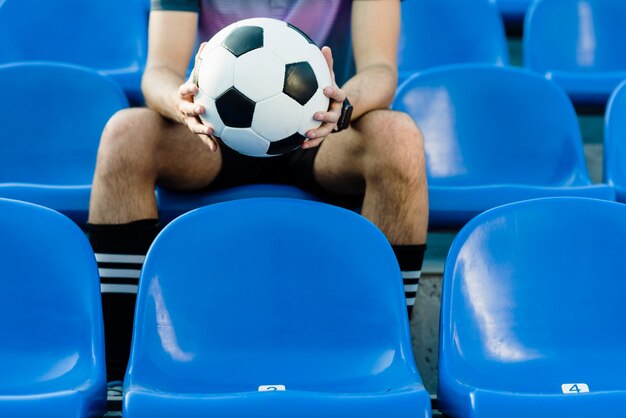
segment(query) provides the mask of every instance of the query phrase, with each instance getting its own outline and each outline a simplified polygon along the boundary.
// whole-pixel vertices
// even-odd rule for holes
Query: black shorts
[[[291,152],[279,156],[260,158],[262,157],[251,157],[240,154],[221,144],[220,149],[222,153],[222,166],[219,174],[207,189],[211,190],[258,183],[264,183],[293,185],[313,193],[324,193],[322,189],[315,179],[313,165],[320,147],[308,149],[299,148]]]

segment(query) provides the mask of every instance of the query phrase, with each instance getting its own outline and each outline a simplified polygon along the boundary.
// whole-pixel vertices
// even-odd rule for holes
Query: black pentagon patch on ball
[[[315,45],[315,44],[311,38],[303,31],[297,27],[289,23],[287,23],[288,27],[289,27],[294,30],[300,34],[311,44]]]
[[[295,133],[289,137],[277,141],[271,142],[267,152],[268,155],[280,155],[294,150],[303,144],[306,138],[298,133]]]
[[[255,108],[255,103],[236,89],[237,88],[232,87],[216,99],[216,105],[218,113],[225,126],[236,128],[247,128],[251,127]]]
[[[262,28],[257,26],[243,26],[235,29],[227,36],[223,43],[224,48],[231,52],[236,57],[238,57],[253,50],[263,47],[264,36]]]
[[[289,64],[286,66],[285,79],[283,89],[284,93],[295,100],[300,104],[304,106],[313,96],[316,92],[318,88],[318,83],[314,71],[308,62],[298,62],[300,63]]]

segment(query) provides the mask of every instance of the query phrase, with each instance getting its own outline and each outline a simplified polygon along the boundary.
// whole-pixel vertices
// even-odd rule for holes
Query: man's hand
[[[200,61],[200,55],[205,43],[202,43],[196,55],[194,67],[191,79],[179,87],[179,102],[178,109],[180,113],[180,119],[193,133],[197,134],[200,138],[213,152],[217,150],[217,141],[213,135],[214,131],[213,127],[203,124],[199,116],[206,112],[204,106],[194,103],[194,97],[199,91],[198,87],[193,81],[196,77]]]
[[[302,148],[306,149],[318,146],[336,127],[341,114],[342,105],[346,97],[345,92],[337,86],[333,69],[333,59],[331,49],[326,46],[321,49],[329,67],[331,78],[331,85],[324,88],[324,93],[330,100],[329,108],[327,112],[319,112],[314,115],[314,119],[323,122],[318,128],[310,130],[306,133],[308,140],[303,143]]]

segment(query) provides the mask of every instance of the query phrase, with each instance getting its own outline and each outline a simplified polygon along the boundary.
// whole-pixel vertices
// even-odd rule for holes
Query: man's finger
[[[318,121],[332,123],[337,123],[339,119],[340,115],[340,113],[334,112],[319,112],[314,115],[314,119]]]
[[[335,78],[333,66],[333,62],[334,62],[331,49],[327,46],[324,46],[321,50],[322,53],[326,61],[330,71],[331,79],[331,84],[335,86]]]
[[[196,116],[201,115],[205,113],[205,109],[204,106],[192,103],[191,102],[181,101],[179,107],[180,112],[184,115],[189,116]]]
[[[188,82],[186,82],[179,87],[179,92],[180,96],[184,97],[197,94],[199,89],[198,88],[195,84]]]
[[[336,102],[342,103],[345,100],[346,96],[345,92],[341,89],[336,87],[325,87],[323,91],[325,96]],[[331,105],[332,107],[332,102]]]

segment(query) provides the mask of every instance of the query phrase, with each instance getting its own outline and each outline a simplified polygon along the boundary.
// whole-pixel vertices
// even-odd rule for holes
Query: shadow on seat
[[[334,206],[304,200],[276,199],[247,199],[211,205],[186,214],[173,221],[159,234],[147,255],[139,285],[132,350],[125,382],[123,417],[219,416],[224,417],[348,417],[430,416],[430,400],[415,367],[410,342],[401,274],[393,253],[384,235],[362,216]]]
[[[95,258],[87,239],[80,229],[67,218],[49,209],[27,203],[4,199],[0,199],[0,317],[0,417],[38,418],[48,416],[67,417],[89,417],[102,416],[106,411],[106,385],[104,355],[103,325],[98,273]]]
[[[609,100],[605,114],[604,137],[604,155],[603,178],[610,185],[615,188],[616,196],[617,200],[624,203],[626,202],[626,79],[615,91]]]
[[[623,416],[626,402],[626,356],[626,333],[622,332],[625,314],[626,268],[623,259],[626,252],[626,206],[613,202],[579,198],[548,198],[525,201],[499,207],[478,216],[463,228],[452,245],[445,266],[442,291],[438,397],[440,410],[452,417],[568,417]]]
[[[614,200],[614,191],[608,185],[592,184],[587,171],[581,136],[576,114],[570,100],[557,85],[529,71],[514,68],[477,65],[452,66],[426,71],[412,77],[400,87],[393,107],[412,116],[424,134],[430,202],[430,227],[435,228],[455,228],[462,225],[478,213],[502,204],[538,197],[561,196],[591,197]]]

